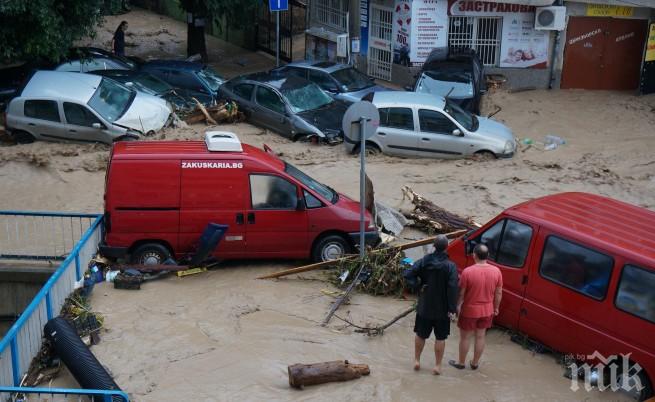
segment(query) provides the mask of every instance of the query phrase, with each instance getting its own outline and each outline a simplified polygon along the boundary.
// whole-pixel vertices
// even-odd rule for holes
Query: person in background
[[[436,340],[434,348],[435,354],[435,365],[432,371],[436,375],[441,374],[441,366],[445,348],[445,341],[450,333],[450,320],[455,318],[458,287],[458,278],[457,269],[446,253],[448,242],[447,236],[440,235],[435,238],[434,245],[434,252],[425,256],[414,264],[411,268],[405,271],[403,275],[408,285],[414,289],[418,288],[418,303],[414,330],[415,334],[415,359],[414,370],[420,370],[420,357],[426,341],[434,330]]]
[[[122,21],[116,30],[112,39],[112,49],[114,53],[118,56],[125,56],[125,33],[128,27],[127,21]]]
[[[473,358],[470,362],[470,369],[475,370],[479,367],[479,363],[485,347],[486,330],[491,327],[493,318],[498,315],[502,294],[502,274],[498,268],[486,262],[489,252],[487,245],[479,244],[473,249],[473,256],[476,263],[464,269],[460,278],[459,296],[457,305],[458,325],[460,329],[459,361],[450,360],[449,364],[458,369],[464,369],[466,359],[470,346],[470,339],[474,334],[475,340],[474,353]]]

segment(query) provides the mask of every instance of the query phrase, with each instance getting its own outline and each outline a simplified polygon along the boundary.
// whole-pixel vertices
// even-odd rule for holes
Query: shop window
[[[295,185],[280,177],[268,175],[250,175],[251,200],[253,209],[260,210],[280,209],[289,210],[296,210],[298,199]]]
[[[413,131],[414,129],[413,114],[412,109],[408,108],[379,108],[380,120],[380,126],[385,127],[394,128]]]
[[[348,0],[312,0],[310,3],[311,11],[310,9],[311,22],[320,24],[337,29],[343,32],[347,32],[347,24]]]
[[[64,111],[67,123],[74,125],[88,127],[92,127],[94,123],[102,124],[95,115],[94,115],[85,107],[77,104],[65,102],[64,105]]]
[[[56,122],[60,122],[60,119],[57,102],[48,100],[27,100],[24,104],[24,116],[32,118]]]
[[[623,268],[615,303],[616,307],[631,314],[635,315],[651,322],[655,323],[655,294],[652,289],[655,289],[655,272],[643,269],[633,265],[627,265]]]
[[[458,128],[451,120],[440,112],[421,109],[419,112],[419,120],[421,131],[424,132],[447,134],[451,135],[454,130]]]
[[[554,236],[549,236],[546,241],[540,266],[540,273],[545,278],[584,294],[595,299],[600,300],[605,297],[613,265],[613,259],[609,256],[582,246]]]
[[[501,41],[502,25],[502,17],[482,17],[460,16],[453,16],[449,18],[448,44],[450,49],[463,49],[470,48],[475,50],[485,66],[497,66],[499,62]]]
[[[485,231],[479,238],[479,242],[486,245],[489,250],[489,260],[496,262],[501,265],[510,267],[519,268],[524,265],[528,253],[533,231],[531,226],[509,219],[505,219],[498,222]]]

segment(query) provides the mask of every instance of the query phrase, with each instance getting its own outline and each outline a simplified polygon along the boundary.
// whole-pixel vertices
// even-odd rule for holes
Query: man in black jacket
[[[436,362],[432,373],[438,376],[441,372],[441,365],[445,348],[445,341],[450,332],[450,320],[455,318],[458,293],[458,275],[456,266],[448,257],[445,251],[448,245],[448,240],[446,236],[440,235],[435,238],[434,245],[434,252],[425,256],[417,262],[403,274],[409,286],[418,290],[418,304],[414,330],[415,334],[415,370],[420,370],[420,357],[427,339],[434,330],[435,337],[435,356]]]

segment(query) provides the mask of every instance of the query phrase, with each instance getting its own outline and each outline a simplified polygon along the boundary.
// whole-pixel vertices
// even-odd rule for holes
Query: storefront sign
[[[529,68],[546,68],[548,63],[549,31],[534,30],[534,13],[518,13],[510,15],[503,15],[502,31],[500,67]]]
[[[405,65],[409,65],[410,61],[410,38],[412,23],[412,0],[396,0],[395,3],[393,17],[393,34],[392,41],[394,53],[394,63]]]
[[[369,27],[368,29],[369,21],[369,0],[360,0],[360,39],[361,37],[360,46],[360,50],[361,54],[365,56],[368,50],[368,45]]]
[[[647,47],[645,59],[646,62],[655,61],[655,24],[651,24],[647,41]]]
[[[606,5],[596,4],[587,4],[586,14],[587,16],[602,17],[632,17],[634,14],[634,8],[627,6]]]
[[[536,7],[527,5],[504,3],[470,0],[450,0],[449,15],[454,16],[497,16],[505,14],[520,13],[533,13],[536,11]]]
[[[448,20],[447,11],[448,7],[447,0],[414,0],[412,4],[412,19],[413,23],[411,35],[410,52],[410,59],[412,63],[424,63],[431,50],[437,47],[444,48],[448,46],[447,39]]]

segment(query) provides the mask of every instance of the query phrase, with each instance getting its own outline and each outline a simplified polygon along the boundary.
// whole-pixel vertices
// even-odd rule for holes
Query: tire
[[[35,137],[31,134],[27,132],[18,130],[18,131],[11,132],[14,139],[15,139],[18,144],[27,144],[32,143],[35,141]]]
[[[485,151],[479,151],[475,153],[473,157],[475,159],[479,161],[489,161],[497,159],[495,154],[493,152],[484,150]]]
[[[380,148],[376,145],[372,143],[367,143],[365,144],[366,156],[374,156],[380,154],[381,152]],[[357,155],[359,155],[360,151],[360,147],[358,146],[354,149],[353,153]]]
[[[339,258],[351,253],[352,249],[351,245],[343,236],[337,235],[328,235],[319,239],[315,244],[312,250],[312,260],[315,262],[322,262]]]
[[[130,255],[130,260],[132,264],[145,265],[153,265],[162,264],[167,259],[171,257],[170,251],[163,245],[159,243],[145,243],[135,248]]]
[[[131,135],[126,135],[117,138],[113,140],[113,142],[130,141],[137,141],[140,139],[136,137]]]

